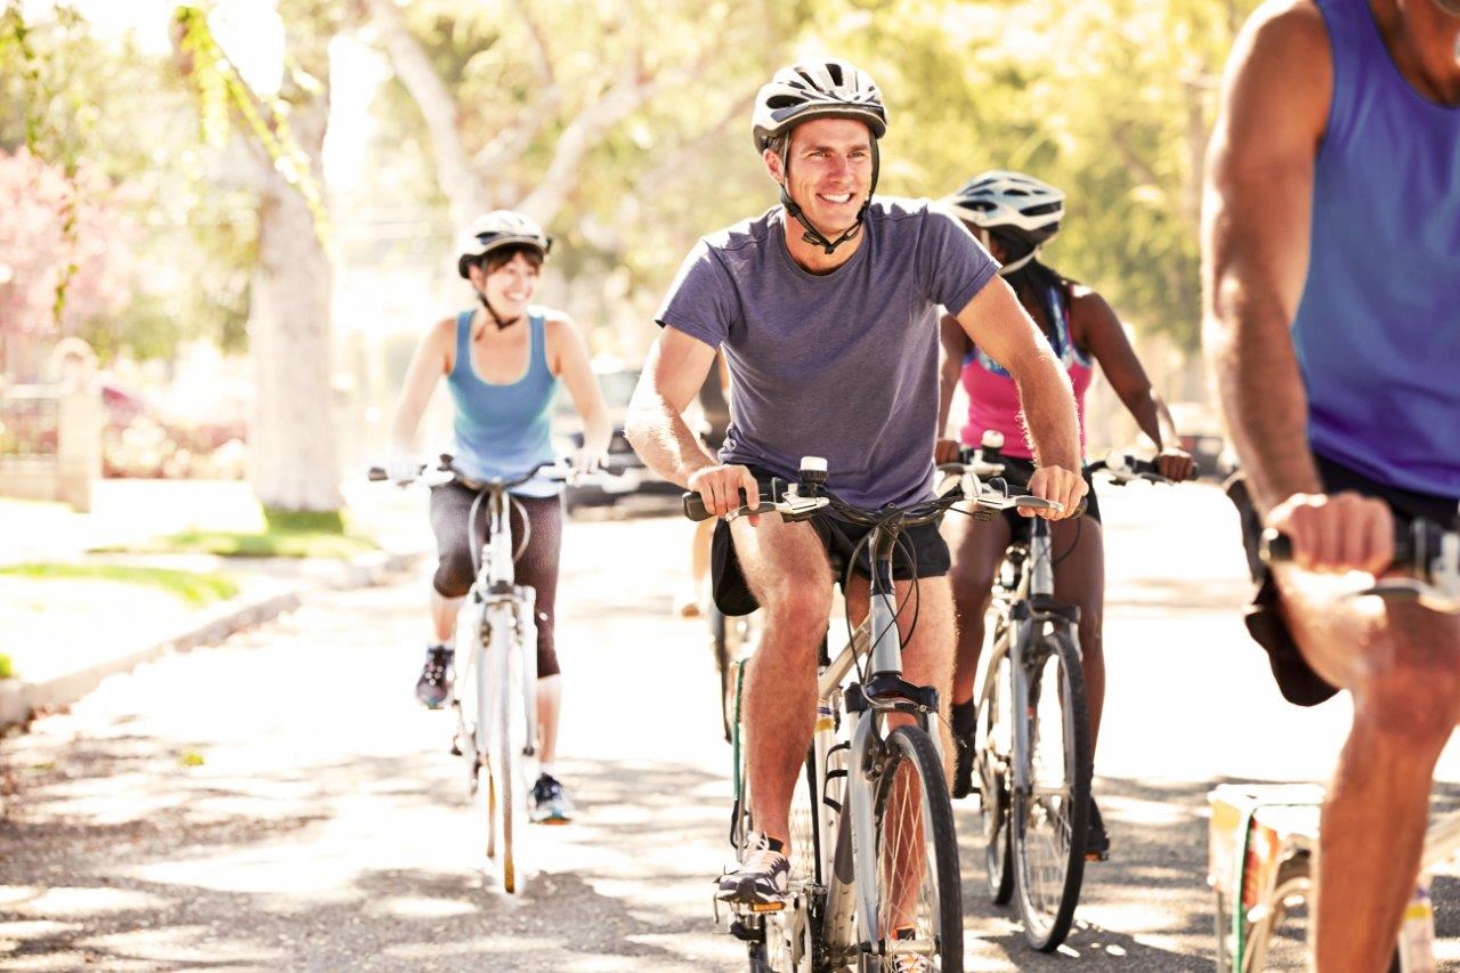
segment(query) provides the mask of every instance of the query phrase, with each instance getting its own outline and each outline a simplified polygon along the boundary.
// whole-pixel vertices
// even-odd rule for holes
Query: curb
[[[219,644],[238,632],[300,608],[304,595],[313,588],[346,589],[375,586],[415,566],[423,554],[379,554],[361,556],[322,577],[305,576],[290,583],[268,585],[269,590],[233,600],[179,621],[171,631],[164,631],[161,637],[149,636],[143,644],[121,647],[113,657],[48,680],[32,683],[17,679],[0,680],[0,734],[30,721],[41,709],[66,706],[85,696],[110,675],[128,672],[142,664],[173,653]]]

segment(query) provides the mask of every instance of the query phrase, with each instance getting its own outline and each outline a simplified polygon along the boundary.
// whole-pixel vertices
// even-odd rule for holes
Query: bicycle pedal
[[[733,912],[742,915],[759,915],[786,910],[787,902],[783,901],[755,903],[731,902],[727,903]]]

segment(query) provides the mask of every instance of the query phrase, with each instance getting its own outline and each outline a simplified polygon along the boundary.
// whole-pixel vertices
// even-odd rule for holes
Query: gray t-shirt
[[[802,455],[822,456],[828,460],[828,485],[850,504],[868,507],[915,502],[931,495],[938,406],[938,309],[960,312],[996,273],[997,265],[956,219],[929,208],[928,201],[877,197],[867,211],[861,245],[849,261],[827,275],[814,275],[795,265],[784,242],[784,212],[780,207],[702,239],[685,260],[655,320],[724,351],[731,375],[733,420],[720,453],[722,461],[755,465],[794,480]]]

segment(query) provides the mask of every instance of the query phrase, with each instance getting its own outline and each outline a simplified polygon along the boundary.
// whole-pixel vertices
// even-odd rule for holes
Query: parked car
[[[649,470],[630,445],[624,434],[624,423],[629,401],[638,382],[640,371],[611,360],[595,360],[594,370],[607,406],[613,430],[608,452],[610,466],[623,471],[618,478],[604,478],[601,483],[568,486],[563,494],[567,512],[587,508],[613,508],[621,505],[648,508],[676,509],[679,505],[682,489]],[[560,389],[554,415],[555,436],[563,453],[581,447],[583,441],[581,423],[566,389]]]

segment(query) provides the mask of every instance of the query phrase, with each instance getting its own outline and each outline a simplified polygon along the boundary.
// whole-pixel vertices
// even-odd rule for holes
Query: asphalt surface
[[[425,570],[377,588],[312,592],[299,610],[212,648],[166,657],[106,682],[77,704],[0,741],[0,970],[743,970],[744,950],[712,922],[711,881],[728,859],[729,752],[721,737],[704,620],[672,618],[669,605],[687,555],[690,524],[666,517],[570,522],[566,532],[559,636],[566,681],[560,770],[581,811],[572,826],[534,831],[538,871],[518,900],[495,891],[481,852],[486,812],[466,798],[464,767],[448,754],[449,716],[420,710],[411,695],[423,645]],[[968,970],[1196,970],[1213,968],[1212,901],[1207,885],[1207,791],[1226,780],[1323,780],[1347,720],[1342,700],[1305,713],[1283,704],[1235,612],[1244,587],[1233,519],[1216,491],[1136,489],[1102,498],[1108,527],[1110,591],[1107,630],[1110,684],[1096,786],[1115,847],[1111,861],[1089,867],[1075,932],[1056,955],[1031,953],[1010,913],[987,903],[971,814],[960,808]],[[1448,872],[1435,885],[1443,969],[1460,969],[1460,887]],[[1454,747],[1440,764],[1444,782],[1460,779]],[[1456,788],[1442,783],[1443,806],[1455,805]]]

